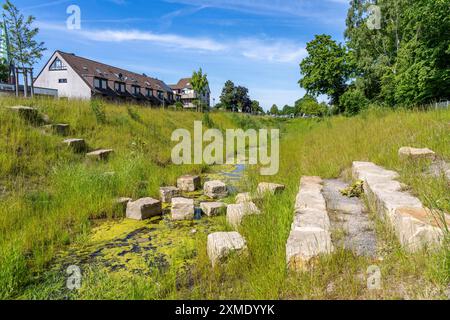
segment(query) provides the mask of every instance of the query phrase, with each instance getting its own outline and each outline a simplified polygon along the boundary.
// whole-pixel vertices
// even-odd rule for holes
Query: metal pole
[[[33,76],[33,70],[34,69],[30,68],[31,84],[31,98],[35,97],[34,96],[34,91]]]
[[[14,68],[15,85],[16,97],[19,97],[19,78],[18,80],[19,74],[18,69],[19,68],[15,67]]]

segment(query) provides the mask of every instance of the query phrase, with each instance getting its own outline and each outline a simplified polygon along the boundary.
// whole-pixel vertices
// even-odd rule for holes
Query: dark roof
[[[192,85],[191,84],[191,78],[182,78],[184,79],[180,79],[178,83],[174,85],[170,85],[170,87],[174,90],[179,90],[187,88],[188,89],[193,89]]]
[[[122,82],[128,85],[136,85],[145,88],[150,88],[154,90],[166,91],[167,92],[172,92],[171,88],[161,80],[149,77],[143,74],[136,73],[88,59],[60,51],[57,51],[62,57],[74,70],[81,78],[90,77],[97,77],[113,81]],[[92,88],[92,84],[88,83],[91,86]]]

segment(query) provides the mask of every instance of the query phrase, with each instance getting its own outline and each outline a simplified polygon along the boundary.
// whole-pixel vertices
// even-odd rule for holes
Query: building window
[[[51,64],[49,69],[50,71],[54,71],[67,70],[66,66],[65,66],[59,58],[56,58],[52,64]]]
[[[158,91],[158,96],[160,100],[161,98],[161,101],[164,97],[163,91]]]
[[[125,91],[125,83],[119,82],[115,82],[115,90],[118,92],[124,93]]]
[[[97,89],[102,89],[106,90],[108,87],[108,81],[106,79],[98,78],[94,78],[94,87]]]
[[[132,90],[133,94],[138,95],[141,93],[141,87],[137,86],[132,86]]]
[[[152,89],[148,89],[147,87],[146,92],[147,97],[152,97],[153,95],[153,90]]]
[[[67,83],[67,79],[60,79],[57,81],[61,84],[63,84]]]

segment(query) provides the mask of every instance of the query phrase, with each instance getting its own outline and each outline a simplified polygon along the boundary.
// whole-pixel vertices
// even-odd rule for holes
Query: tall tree
[[[239,110],[244,113],[251,113],[252,111],[251,106],[252,108],[252,103],[248,93],[248,89],[247,88],[242,86],[237,86],[235,92],[235,99]]]
[[[230,80],[227,80],[225,84],[220,97],[220,103],[224,106],[226,110],[236,111],[235,109],[237,108],[236,104],[235,93],[235,87],[234,83]]]
[[[302,78],[299,82],[300,86],[306,89],[309,94],[315,95],[324,94],[328,95],[331,99],[332,104],[338,105],[340,96],[345,92],[347,86],[346,83],[350,77],[351,71],[346,50],[342,45],[338,44],[328,35],[316,35],[315,39],[307,44],[307,48],[308,55],[300,64]]]
[[[265,112],[264,111],[262,107],[261,108],[259,101],[253,100],[251,103],[251,110],[253,114],[257,114]]]
[[[270,112],[270,114],[273,115],[277,115],[279,114],[279,110],[277,105],[275,104],[271,107]]]
[[[42,54],[46,49],[43,42],[36,41],[36,37],[39,33],[39,29],[33,27],[33,22],[35,21],[35,17],[31,16],[26,17],[12,4],[10,0],[6,0],[6,2],[3,6],[4,12],[4,22],[9,32],[9,52],[11,61],[16,65],[22,67],[32,67],[36,62],[42,58]]]
[[[207,92],[209,85],[207,74],[204,74],[201,68],[197,71],[194,71],[192,75],[191,82],[191,84],[194,90],[197,94],[198,96],[196,100],[197,110],[198,111],[202,111],[203,113],[203,103],[200,96],[204,96]]]

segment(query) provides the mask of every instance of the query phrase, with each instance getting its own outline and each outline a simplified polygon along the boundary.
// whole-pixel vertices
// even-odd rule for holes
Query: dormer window
[[[147,97],[152,97],[153,95],[153,90],[148,88],[147,87],[146,92]]]
[[[108,81],[105,79],[99,78],[95,77],[97,78],[94,78],[94,87],[97,89],[101,89],[106,90],[108,87]]]
[[[132,91],[134,95],[139,95],[141,92],[141,87],[139,86],[132,86]]]
[[[49,70],[52,71],[56,71],[67,70],[67,68],[59,58],[56,58],[50,66]]]
[[[119,92],[124,93],[126,89],[126,87],[125,83],[119,82],[115,82],[115,91]]]

